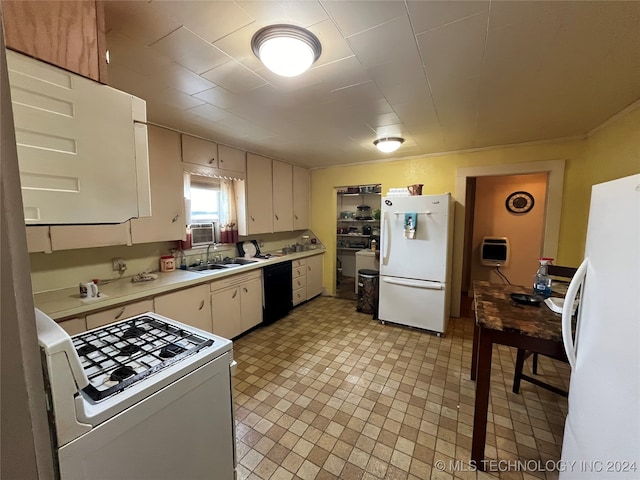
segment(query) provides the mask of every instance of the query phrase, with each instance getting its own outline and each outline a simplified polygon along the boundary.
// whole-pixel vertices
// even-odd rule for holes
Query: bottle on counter
[[[540,258],[539,261],[540,265],[534,277],[533,288],[534,294],[540,295],[544,298],[549,298],[551,295],[551,285],[552,281],[547,272],[548,268],[547,267],[549,263],[553,260],[549,258]]]
[[[371,244],[371,251],[373,251],[375,252],[377,247],[377,243],[375,239],[372,239]]]

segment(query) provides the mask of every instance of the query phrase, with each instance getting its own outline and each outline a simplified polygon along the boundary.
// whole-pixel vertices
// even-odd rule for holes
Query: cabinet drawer
[[[293,291],[293,297],[292,301],[294,307],[295,306],[302,302],[306,300],[306,287],[302,287],[297,289]]]
[[[262,269],[258,269],[252,271],[224,278],[219,280],[213,281],[210,284],[210,291],[213,292],[219,291],[228,288],[241,285],[255,279],[262,279]]]
[[[299,259],[297,260],[293,260],[292,262],[292,266],[294,269],[298,267],[302,267],[306,266],[306,259]]]
[[[73,335],[81,333],[87,330],[86,322],[84,317],[81,318],[73,318],[59,322],[58,321],[58,325],[64,329],[69,335]]]
[[[305,265],[300,267],[293,267],[292,272],[292,279],[296,280],[295,279],[301,276],[305,276],[306,274],[306,269]]]
[[[97,313],[88,315],[86,318],[87,328],[92,329],[134,316],[142,314],[153,310],[153,300],[149,299],[117,307]]]
[[[306,287],[306,276],[301,276],[294,278],[292,282],[292,287],[294,291],[297,289]]]

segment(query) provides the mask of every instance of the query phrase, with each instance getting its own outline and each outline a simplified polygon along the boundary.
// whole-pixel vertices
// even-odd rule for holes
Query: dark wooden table
[[[476,390],[471,455],[471,459],[479,470],[484,470],[484,454],[486,438],[486,427],[489,397],[492,350],[493,344],[501,344],[556,357],[563,355],[564,349],[562,341],[561,318],[543,304],[539,306],[525,306],[517,304],[510,299],[510,293],[532,293],[527,287],[494,284],[484,281],[474,281],[473,285],[476,321],[475,323],[471,372],[471,379],[476,381]]]

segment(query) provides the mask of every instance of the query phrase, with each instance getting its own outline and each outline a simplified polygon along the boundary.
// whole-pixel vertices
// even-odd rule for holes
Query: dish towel
[[[417,227],[417,220],[418,216],[417,213],[405,213],[404,220],[404,237],[408,239],[414,239]]]

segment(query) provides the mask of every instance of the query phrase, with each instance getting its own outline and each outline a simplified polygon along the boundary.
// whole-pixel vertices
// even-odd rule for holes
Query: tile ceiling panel
[[[210,43],[184,27],[183,26],[149,46],[153,50],[165,55],[175,62],[187,68],[197,74],[201,74],[231,60],[230,57]]]
[[[380,25],[400,16],[406,16],[407,13],[403,2],[399,1],[386,1],[380,0],[364,2],[360,1],[328,0],[321,3],[344,36],[348,37]]]
[[[413,28],[416,34],[423,33],[436,28],[443,27],[471,16],[481,13],[485,15],[488,14],[490,2],[485,0],[461,1],[450,1],[452,0],[441,1],[409,0],[407,4],[411,19]]]
[[[253,18],[234,2],[230,1],[217,1],[185,0],[177,1],[155,0],[150,4],[155,11],[167,18],[172,18],[209,42],[213,42],[253,22]]]
[[[344,164],[390,158],[374,149],[372,141],[386,131],[407,139],[393,158],[585,134],[640,97],[640,2],[434,1],[341,1],[277,1],[138,1],[105,1],[110,84],[147,100],[149,121],[306,166]],[[284,22],[307,27],[321,39],[324,53],[313,67],[298,78],[281,78],[266,70],[251,51],[250,39],[261,26]]]
[[[266,81],[236,61],[230,61],[206,72],[202,74],[202,77],[234,93],[242,93],[258,87],[265,84]]]

